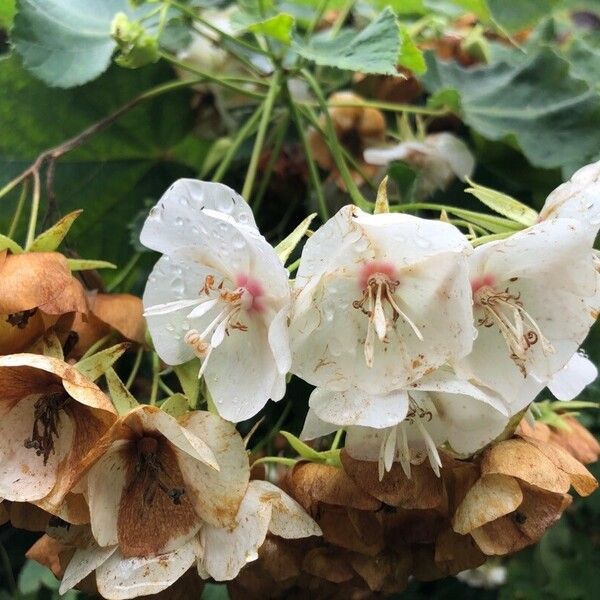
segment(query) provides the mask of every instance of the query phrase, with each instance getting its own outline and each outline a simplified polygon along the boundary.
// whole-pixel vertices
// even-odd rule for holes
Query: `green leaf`
[[[80,271],[102,269],[115,269],[118,267],[112,263],[105,261],[99,260],[77,259],[67,259],[68,264],[72,272],[73,271]]]
[[[177,418],[185,414],[190,411],[190,406],[187,398],[182,394],[176,393],[165,400],[161,405],[161,409],[173,417]]]
[[[126,414],[140,405],[135,398],[129,391],[112,367],[110,367],[105,371],[105,376],[108,387],[109,394],[113,404],[119,415]]]
[[[198,359],[192,359],[192,360],[174,367],[174,371],[178,379],[182,389],[189,402],[190,406],[194,408],[197,406],[200,389],[200,380],[198,379],[199,367]]]
[[[18,583],[18,587],[21,594],[29,594],[37,592],[43,588],[57,589],[59,584],[57,580],[49,569],[32,560],[27,560],[24,565],[19,574]]]
[[[472,194],[484,204],[496,212],[504,216],[525,226],[530,226],[536,223],[538,218],[538,213],[526,205],[508,195],[502,193],[495,190],[475,183],[469,180],[467,180],[472,187],[466,188],[465,192]]]
[[[333,39],[329,38],[327,34],[313,37],[309,44],[305,45],[304,41],[297,39],[292,43],[293,49],[304,58],[319,65],[334,67],[346,70],[377,74],[397,75],[397,67],[401,50],[401,43],[400,30],[395,14],[390,8],[386,8],[381,14],[359,33],[349,30],[342,31]]]
[[[465,9],[466,12],[474,13],[479,19],[485,21],[489,20],[490,16],[490,9],[486,0],[452,0],[453,4]]]
[[[129,343],[121,343],[92,355],[79,361],[75,366],[85,377],[94,381],[107,372],[129,347]]]
[[[109,66],[115,43],[110,35],[111,22],[116,12],[128,10],[127,0],[28,0],[20,0],[17,14],[15,18],[11,38],[16,49],[23,58],[24,66],[50,86],[67,87],[80,85],[100,75]]]
[[[54,225],[47,230],[37,236],[26,250],[30,252],[51,252],[56,250],[60,245],[66,236],[75,221],[83,211],[77,210],[66,215],[62,218]]]
[[[62,215],[84,207],[86,217],[77,220],[69,233],[69,243],[82,255],[124,264],[131,251],[129,231],[122,225],[130,222],[143,206],[146,198],[156,199],[176,178],[195,175],[170,151],[191,131],[192,116],[189,90],[178,90],[147,101],[121,117],[111,126],[88,140],[83,146],[64,155],[57,161],[54,179],[54,191]],[[161,63],[133,71],[113,67],[97,80],[84,86],[67,90],[48,87],[30,75],[20,64],[17,55],[0,59],[0,123],[7,125],[0,127],[0,187],[19,174],[33,162],[39,153],[76,135],[147,89],[173,80],[172,69]],[[0,231],[6,232],[19,195],[16,189],[3,199],[0,214]],[[24,237],[26,224],[23,220],[15,235]],[[112,272],[104,275],[109,283]]]
[[[555,7],[562,1],[560,0],[486,0],[493,20],[501,26],[510,32],[515,32],[521,29],[536,25],[546,16],[550,14]],[[483,1],[477,3],[483,5]]]
[[[589,85],[598,89],[600,86],[600,47],[594,45],[587,40],[579,39],[575,39],[570,46],[566,56],[571,68],[570,72],[576,78],[586,81]]]
[[[416,46],[409,33],[408,28],[401,26],[400,31],[401,44],[398,59],[398,64],[418,74],[424,73],[427,69],[427,65],[422,51]]]
[[[550,168],[571,164],[584,164],[600,150],[600,140],[596,132],[600,129],[600,97],[583,82],[570,76],[568,63],[549,49],[543,49],[518,64],[498,63],[494,65],[465,69],[454,63],[444,63],[427,54],[429,69],[423,80],[431,92],[451,89],[459,93],[463,120],[483,137],[493,140],[515,140],[529,161],[536,166]]]
[[[275,247],[275,250],[284,266],[285,265],[291,254],[306,234],[311,224],[317,213],[312,213],[307,217],[283,240]]]
[[[313,461],[319,462],[323,462],[323,458],[320,453],[309,446],[292,434],[286,431],[280,431],[281,435],[285,438],[292,448],[297,452],[300,457]]]
[[[0,251],[6,250],[10,250],[11,253],[16,254],[21,254],[24,250],[18,243],[4,235],[0,233]]]
[[[14,16],[16,12],[16,5],[15,0],[3,0],[0,4],[0,28],[7,30],[11,27],[13,22]]]
[[[292,37],[292,33],[295,25],[295,19],[292,15],[285,13],[281,13],[259,22],[252,23],[246,26],[245,29],[254,33],[265,35],[281,42],[286,45],[290,45]]]

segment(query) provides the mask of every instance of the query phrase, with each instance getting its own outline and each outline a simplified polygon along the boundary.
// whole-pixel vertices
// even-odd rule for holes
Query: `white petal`
[[[224,581],[233,579],[246,564],[258,559],[258,550],[263,543],[267,534],[272,512],[272,504],[266,499],[261,499],[262,492],[254,486],[249,486],[238,512],[237,519],[237,525],[231,529],[210,526],[206,525],[200,532],[201,542],[204,552],[200,562],[202,571],[207,573],[217,581]]]
[[[339,426],[334,424],[328,423],[320,419],[312,408],[309,408],[303,427],[302,431],[300,435],[300,439],[305,440],[310,440],[330,434],[338,430]]]
[[[392,426],[397,424],[405,418],[408,408],[408,400],[406,391],[398,390],[385,395],[370,394],[357,388],[353,388],[339,392],[318,388],[312,392],[309,402],[310,407],[320,419],[326,422],[340,426],[359,425],[376,428],[383,428]]]
[[[290,346],[288,328],[288,322],[289,307],[286,306],[277,313],[269,325],[268,336],[269,344],[274,358],[277,365],[278,372],[282,375],[286,375],[290,369],[292,360]]]
[[[548,197],[540,214],[540,220],[545,220],[553,218],[575,218],[590,226],[596,232],[600,223],[600,161],[585,166],[576,172],[569,181],[556,188]]]
[[[45,466],[43,456],[38,456],[34,448],[29,449],[24,446],[26,440],[31,438],[34,421],[35,404],[40,396],[34,395],[20,400],[0,421],[0,496],[8,500],[20,502],[40,500],[51,491],[56,482],[58,464],[70,451],[73,440],[74,426],[70,416],[64,412],[60,413],[59,436],[54,438],[55,452],[50,454]]]
[[[124,450],[130,442],[124,441],[115,442],[106,453],[90,470],[87,475],[87,495],[90,512],[91,526],[94,537],[101,547],[112,546],[118,544],[117,526],[119,509],[122,495],[128,482],[127,477],[128,470],[127,455]]]
[[[77,549],[66,568],[60,584],[59,593],[64,594],[71,589],[106,561],[117,549],[116,545],[103,548],[91,543],[91,546]]]
[[[246,331],[232,330],[219,347],[214,350],[205,370],[204,377],[209,390],[220,415],[229,421],[236,422],[248,419],[256,414],[267,402],[271,394],[277,373],[276,364],[269,345],[267,332],[263,321],[258,317],[251,318],[244,315],[239,318],[247,327]]]
[[[594,363],[582,354],[578,352],[571,358],[567,364],[552,377],[548,384],[548,387],[554,396],[559,400],[566,401],[571,400],[579,395],[587,385],[591,384],[597,377],[598,371]]]
[[[198,549],[197,542],[193,539],[182,547],[170,553],[145,558],[141,557],[124,558],[118,550],[97,568],[96,577],[99,593],[108,600],[123,600],[144,595],[155,594],[167,588],[183,576],[194,563]]]
[[[267,481],[255,480],[250,483],[250,487],[254,487],[264,498],[268,497],[272,507],[271,522],[270,520],[269,531],[273,534],[288,539],[296,539],[314,536],[322,535],[322,531],[316,523],[307,513],[304,508],[279,488]]]
[[[441,132],[443,133],[433,134],[426,137],[427,143],[432,145],[436,148],[438,155],[446,161],[456,176],[463,181],[472,176],[475,166],[475,160],[473,155],[463,140],[447,132]]]
[[[404,142],[392,147],[384,148],[369,148],[364,151],[363,155],[365,162],[369,164],[383,166],[388,164],[393,161],[402,160],[407,157],[412,149],[413,144]],[[423,144],[418,144],[418,149],[422,151],[426,149]]]
[[[243,198],[232,189],[220,183],[205,182],[191,179],[180,179],[169,188],[150,212],[142,230],[140,238],[143,245],[166,254],[180,247],[196,245],[198,241],[208,234],[209,221],[221,218],[227,219],[233,223],[257,229],[251,209]]]
[[[217,526],[228,526],[234,519],[245,492],[249,479],[249,466],[247,454],[241,437],[234,426],[215,415],[202,411],[193,411],[180,420],[185,429],[206,443],[211,449],[219,466],[219,472],[193,459],[188,455],[177,451],[177,458],[186,486],[186,492],[190,498],[199,517],[207,523]]]
[[[153,431],[157,430],[165,436],[171,444],[192,458],[218,471],[219,467],[218,463],[213,452],[206,442],[191,431],[181,426],[176,419],[159,409],[145,406],[140,409],[136,410],[136,416],[139,421],[143,431]]]

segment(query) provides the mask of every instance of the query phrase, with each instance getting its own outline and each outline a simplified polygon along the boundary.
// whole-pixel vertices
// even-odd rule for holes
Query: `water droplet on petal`
[[[233,211],[234,205],[233,200],[229,197],[225,195],[219,195],[215,200],[215,206],[217,210],[225,213],[229,214]]]

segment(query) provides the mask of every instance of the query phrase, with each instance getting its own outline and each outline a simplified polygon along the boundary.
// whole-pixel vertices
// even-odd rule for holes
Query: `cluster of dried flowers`
[[[170,599],[202,587],[202,580],[230,581],[232,597],[357,597],[402,591],[411,575],[428,581],[483,564],[487,556],[510,554],[538,540],[571,502],[570,488],[588,496],[598,485],[583,464],[598,459],[598,443],[573,418],[559,431],[520,420],[533,400],[547,385],[563,401],[575,397],[597,372],[578,350],[597,316],[600,288],[598,257],[592,245],[600,225],[600,162],[584,168],[550,195],[537,223],[512,235],[474,247],[453,224],[377,209],[373,215],[348,205],[308,237],[293,282],[284,264],[309,224],[274,249],[259,232],[245,200],[223,184],[179,179],[151,211],[141,232],[141,243],[162,254],[149,278],[143,300],[145,318],[155,350],[168,366],[197,361],[211,411],[170,409],[138,403],[111,367],[126,346],[94,352],[107,335],[146,344],[141,301],[128,295],[90,295],[72,275],[64,257],[56,252],[0,253],[0,492],[2,519],[46,532],[28,554],[47,565],[62,579],[61,592],[77,585],[114,600],[165,592]],[[345,449],[297,464],[275,484],[251,477],[248,451],[234,424],[257,415],[267,402],[283,399],[289,372],[314,386],[301,438],[309,440],[345,430]],[[337,114],[370,132],[367,115],[352,109]],[[95,382],[105,376],[109,395]]]

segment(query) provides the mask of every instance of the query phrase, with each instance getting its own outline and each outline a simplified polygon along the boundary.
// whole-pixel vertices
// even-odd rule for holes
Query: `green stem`
[[[186,14],[194,20],[202,24],[209,29],[216,33],[221,37],[228,40],[253,52],[269,56],[269,53],[254,45],[244,40],[235,37],[221,30],[214,25],[204,19],[194,10],[176,1],[172,1],[171,5]]]
[[[28,181],[25,179],[18,201],[7,235],[11,240],[15,234],[17,227],[21,217],[25,202],[27,197],[28,187]]]
[[[263,147],[266,134],[272,115],[275,100],[280,91],[282,74],[281,70],[278,70],[273,77],[267,96],[265,100],[255,142],[245,180],[241,195],[249,203],[254,183],[260,157]]]
[[[306,31],[305,38],[306,41],[310,41],[310,39],[314,31],[321,20],[326,10],[330,0],[321,0],[321,1],[315,13],[315,15]]]
[[[290,274],[294,273],[298,268],[300,264],[300,258],[299,258],[288,266],[287,269]]]
[[[304,127],[298,108],[289,91],[289,89],[286,85],[286,94],[291,116],[295,124],[305,155],[309,172],[309,176],[313,187],[317,197],[318,210],[321,220],[325,223],[329,218],[329,213],[326,200],[324,196],[318,170],[306,134]]]
[[[336,99],[335,107],[366,108],[374,108],[380,110],[391,112],[395,112],[419,114],[437,116],[448,114],[450,110],[444,107],[433,109],[422,106],[418,106],[409,104],[391,103],[368,100],[354,101],[350,100],[344,101],[340,99],[339,103]],[[299,104],[312,107],[321,106],[321,103],[308,100],[302,100]]]
[[[140,346],[137,351],[133,367],[125,384],[127,389],[131,388],[132,385],[136,377],[140,367],[143,356],[144,350],[142,346]]]
[[[221,181],[228,169],[239,148],[245,139],[253,133],[256,126],[262,113],[264,104],[260,104],[251,116],[240,129],[226,153],[218,168],[213,175],[212,181]]]
[[[159,380],[160,376],[159,374],[160,368],[160,364],[158,354],[154,353],[152,355],[152,384],[149,402],[151,406],[155,406],[158,398]]]
[[[288,402],[285,406],[280,416],[269,432],[264,438],[260,440],[252,450],[253,454],[257,452],[267,445],[276,434],[280,431],[282,426],[290,412],[292,407],[292,403]]]
[[[269,456],[258,459],[252,463],[252,466],[271,463],[280,464],[288,466],[295,466],[299,460],[289,458],[273,456]]]
[[[320,106],[325,117],[327,134],[326,139],[331,153],[349,194],[356,205],[363,210],[370,210],[370,204],[362,195],[353,179],[347,166],[341,150],[334,124],[330,114],[326,100],[318,83],[312,75],[307,69],[302,69],[301,72],[317,97]]]
[[[344,429],[340,429],[338,430],[337,430],[333,441],[330,450],[331,451],[337,450],[340,444],[341,440],[342,437],[344,433]]]
[[[277,127],[274,136],[274,141],[267,165],[259,186],[255,199],[252,205],[253,210],[257,213],[261,205],[263,198],[272,175],[272,172],[276,162],[280,155],[289,122],[289,115],[286,114]]]
[[[107,292],[113,292],[126,278],[132,271],[135,267],[142,256],[142,252],[137,252],[133,254],[133,255],[125,266],[106,288]]]
[[[169,396],[172,396],[176,393],[172,390],[164,383],[160,377],[158,379],[158,384],[161,389]]]
[[[239,77],[230,78],[226,78],[200,70],[198,68],[178,59],[174,56],[162,50],[159,55],[165,60],[178,67],[196,75],[204,80],[212,82],[220,86],[231,90],[246,96],[262,99],[265,99],[265,94],[251,90],[242,86],[239,86],[231,81],[241,80]],[[253,83],[262,83],[262,82],[249,79]],[[248,81],[248,78],[242,78],[242,81]]]
[[[336,20],[330,30],[330,37],[335,37],[343,25],[355,4],[356,0],[348,0],[346,4],[340,11]]]
[[[35,232],[36,228],[40,202],[40,178],[39,171],[34,171],[32,175],[33,177],[33,182],[32,203],[28,228],[25,246],[26,250],[31,245],[35,238]]]
[[[93,355],[103,347],[110,339],[113,335],[113,332],[111,332],[106,335],[100,339],[95,342],[84,354],[81,358],[79,362],[80,362],[89,357]]]

